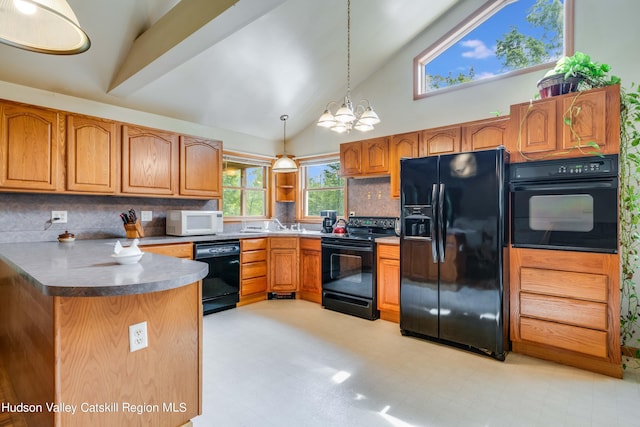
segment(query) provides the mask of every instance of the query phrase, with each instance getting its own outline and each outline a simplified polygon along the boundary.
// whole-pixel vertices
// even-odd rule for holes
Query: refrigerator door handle
[[[445,184],[440,184],[438,199],[438,221],[439,225],[438,250],[441,264],[445,262],[445,249],[446,233],[446,229],[444,221],[444,202]]]
[[[432,195],[431,199],[432,207],[432,213],[430,221],[430,231],[432,247],[432,253],[433,263],[438,263],[437,244],[437,237],[435,234],[436,231],[435,226],[436,218],[435,211],[435,207],[437,196],[437,192],[438,188],[437,184],[432,184]]]

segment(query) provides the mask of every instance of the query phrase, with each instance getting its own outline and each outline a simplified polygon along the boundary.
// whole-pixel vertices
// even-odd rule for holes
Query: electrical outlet
[[[350,211],[349,214],[350,218],[351,217],[355,216],[355,212],[354,211]]]
[[[152,211],[143,211],[145,210],[141,211],[141,221],[146,222],[151,221],[152,219]]]
[[[129,326],[129,334],[130,348],[130,352],[132,352],[148,347],[147,326],[147,322],[146,321]]]
[[[67,212],[66,210],[64,211],[51,211],[51,222],[54,223],[67,223]]]

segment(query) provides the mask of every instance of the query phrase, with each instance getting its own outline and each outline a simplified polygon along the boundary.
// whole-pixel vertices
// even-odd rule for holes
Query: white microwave
[[[203,235],[211,235],[223,232],[223,212],[221,211],[176,210],[168,210],[166,214],[166,235],[182,236]]]

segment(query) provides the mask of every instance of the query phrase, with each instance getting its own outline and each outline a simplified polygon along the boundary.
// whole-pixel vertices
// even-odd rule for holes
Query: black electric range
[[[377,306],[376,251],[375,239],[379,237],[387,237],[396,235],[396,226],[399,220],[392,217],[354,217],[348,219],[346,228],[348,233],[340,234],[327,234],[321,238],[322,258],[322,304],[325,308],[375,321],[380,316]]]

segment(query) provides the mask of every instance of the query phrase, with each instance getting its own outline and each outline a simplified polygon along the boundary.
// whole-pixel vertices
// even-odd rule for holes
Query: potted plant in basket
[[[590,56],[581,52],[577,52],[572,56],[566,56],[559,59],[554,68],[548,71],[542,79],[538,81],[537,86],[541,97],[544,98],[568,93],[583,90],[612,85],[620,83],[620,78],[616,76],[609,76],[610,66],[607,64],[601,64],[591,60]]]

